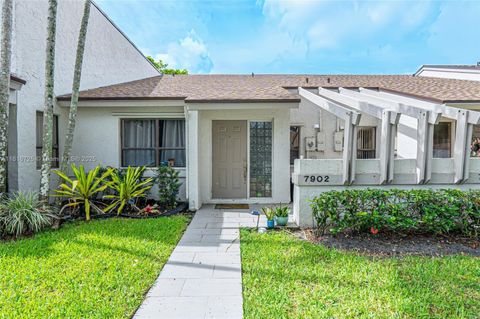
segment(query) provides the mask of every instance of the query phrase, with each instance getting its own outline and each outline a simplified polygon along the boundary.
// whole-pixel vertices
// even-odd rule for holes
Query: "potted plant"
[[[290,210],[288,206],[281,206],[276,208],[275,207],[274,213],[275,211],[275,221],[278,226],[286,226],[288,222],[288,217]]]
[[[262,211],[265,215],[267,219],[267,228],[269,229],[273,229],[275,224],[274,220],[275,214],[274,210],[272,208],[268,207],[264,207],[263,206]]]

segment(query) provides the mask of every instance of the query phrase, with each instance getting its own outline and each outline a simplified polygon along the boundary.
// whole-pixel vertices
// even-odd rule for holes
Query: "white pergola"
[[[461,183],[467,181],[469,174],[469,153],[473,130],[473,125],[480,124],[480,112],[462,109],[389,92],[360,88],[358,90],[343,88],[336,90],[321,88],[299,88],[298,91],[299,95],[313,104],[345,121],[343,157],[343,184],[352,184],[355,179],[355,168],[357,144],[357,131],[362,113],[381,120],[381,146],[379,151],[380,171],[380,184],[387,184],[393,182],[394,172],[394,143],[401,115],[417,119],[416,184],[429,183],[432,173],[433,145],[434,126],[438,124],[442,116],[456,122],[455,140],[453,153],[454,171],[454,183]]]

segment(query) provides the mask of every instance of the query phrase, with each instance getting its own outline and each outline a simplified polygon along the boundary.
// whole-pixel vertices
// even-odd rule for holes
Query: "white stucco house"
[[[80,95],[77,139],[74,148],[74,155],[91,157],[104,164],[115,166],[142,165],[155,166],[164,161],[169,161],[185,174],[185,195],[194,210],[206,203],[286,203],[291,201],[291,176],[294,159],[314,160],[322,167],[331,166],[330,185],[382,185],[386,184],[423,185],[436,182],[458,184],[468,182],[470,156],[476,156],[478,152],[470,153],[470,146],[480,120],[480,82],[399,75],[253,75],[164,75],[83,91]],[[69,95],[58,96],[60,107],[68,107]]]
[[[299,225],[308,225],[308,199],[321,191],[351,187],[455,187],[474,188],[480,185],[480,165],[477,157],[480,153],[480,81],[411,75],[257,75],[160,75],[127,38],[95,6],[90,21],[73,152],[74,162],[91,168],[97,165],[120,167],[145,165],[153,169],[164,161],[179,170],[182,181],[181,198],[188,201],[192,210],[209,203],[290,203],[293,196],[295,219]],[[11,136],[17,140],[10,154],[16,156],[34,156],[39,148],[38,112],[43,108],[43,72],[44,48],[47,1],[25,4],[17,1],[15,22],[14,71],[17,81],[17,100],[12,106]],[[62,151],[68,114],[76,38],[81,17],[80,4],[60,2],[57,43],[56,91],[57,97],[55,113],[58,117],[57,153]],[[35,161],[19,161],[9,172],[10,189],[37,189],[39,181]]]

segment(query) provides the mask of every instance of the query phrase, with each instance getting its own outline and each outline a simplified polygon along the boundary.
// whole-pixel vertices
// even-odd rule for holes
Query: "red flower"
[[[145,208],[145,212],[147,213],[151,213],[153,209],[153,207],[149,205],[148,204]]]
[[[371,234],[376,235],[377,234],[379,230],[372,226],[370,230]]]

